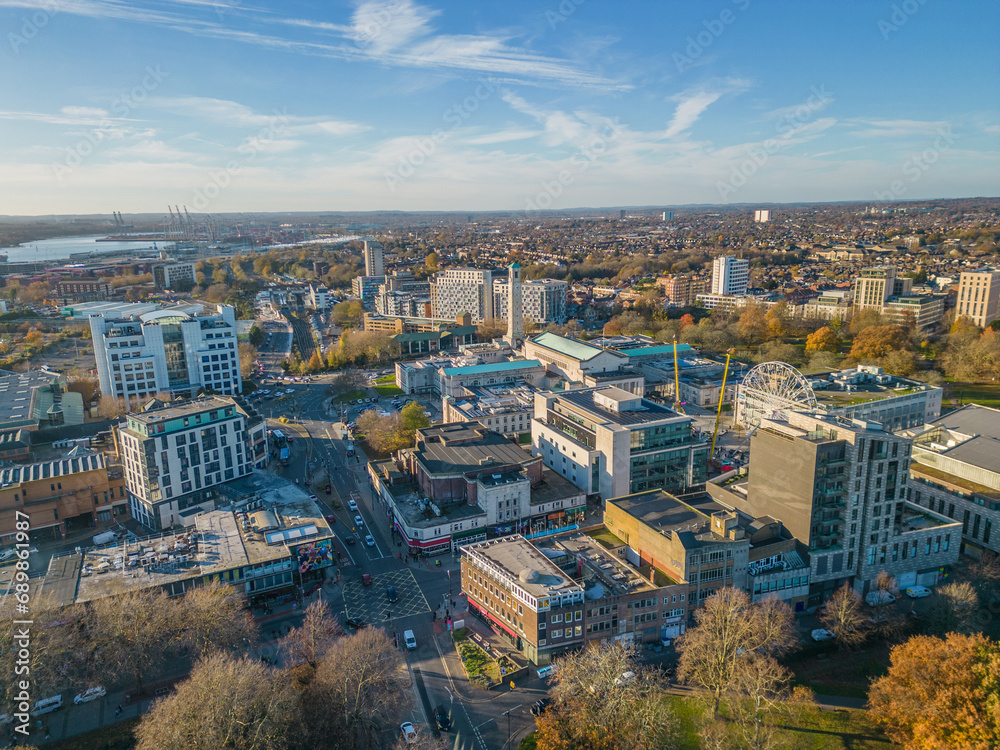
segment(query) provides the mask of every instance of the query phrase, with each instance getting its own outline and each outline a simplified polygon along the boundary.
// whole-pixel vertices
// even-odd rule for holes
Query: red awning
[[[518,637],[516,633],[510,628],[505,625],[500,621],[480,602],[476,600],[472,596],[467,594],[467,599],[471,602],[477,605],[477,609],[481,612],[493,623],[505,631],[513,638],[516,640]]]

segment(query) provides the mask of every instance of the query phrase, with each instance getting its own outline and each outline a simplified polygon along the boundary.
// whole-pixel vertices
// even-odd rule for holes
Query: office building
[[[568,286],[567,282],[550,279],[521,281],[522,318],[542,326],[552,323],[564,324],[567,319],[567,296]],[[510,284],[508,279],[495,277],[493,282],[494,296],[494,314],[499,319],[509,319],[510,310],[509,297]]]
[[[386,281],[384,276],[365,276],[356,276],[352,281],[352,294],[364,303],[370,303],[375,300],[378,294],[380,286]]]
[[[379,242],[366,240],[365,239],[363,251],[365,264],[365,276],[370,277],[385,277],[384,259],[384,255],[382,246]]]
[[[977,559],[985,552],[1000,554],[1000,410],[969,404],[905,433],[913,438],[913,453],[910,465],[909,499],[915,504],[936,512],[962,524],[962,552]]]
[[[144,398],[163,392],[179,395],[196,395],[200,388],[226,394],[240,394],[242,389],[234,307],[217,305],[215,315],[191,315],[176,309],[165,309],[123,319],[113,319],[100,315],[91,316],[90,322],[98,373],[102,394],[129,399],[133,397]]]
[[[89,528],[98,522],[124,518],[127,512],[125,486],[120,467],[108,465],[104,454],[74,448],[61,458],[19,465],[10,465],[0,468],[0,540],[6,546],[14,543],[19,512],[30,516],[32,541],[64,539],[68,531],[77,531]]]
[[[218,494],[216,488],[223,483],[251,474],[255,466],[264,467],[267,459],[266,426],[262,418],[235,399],[215,396],[172,405],[152,403],[148,410],[130,414],[118,433],[132,517],[153,531],[166,530],[175,525],[188,526],[192,516],[203,510],[213,508]]]
[[[731,256],[720,256],[713,261],[713,273],[710,293],[714,295],[741,295],[746,294],[749,284],[749,261]]]
[[[470,386],[462,388],[458,395],[442,397],[442,422],[450,423],[477,422],[489,429],[511,438],[520,440],[524,435],[530,438],[531,424],[534,413],[534,389],[524,385],[492,385],[490,386]]]
[[[661,216],[662,221],[672,221],[674,218],[674,212],[670,211],[663,211]]]
[[[574,525],[586,508],[586,497],[580,489],[545,467],[541,460],[502,435],[474,422],[436,425],[416,431],[415,448],[401,450],[395,459],[368,463],[368,475],[375,493],[381,500],[389,522],[411,551],[439,551],[456,550],[463,545],[516,532],[536,533]]]
[[[470,313],[473,323],[478,323],[495,317],[493,282],[493,273],[489,270],[470,268],[456,268],[437,273],[431,285],[431,295],[433,307],[433,317],[453,319],[461,313],[466,312]]]
[[[68,277],[58,280],[54,287],[53,296],[66,303],[69,298],[78,301],[92,301],[105,300],[112,296],[112,287],[106,279],[88,279],[73,277]]]
[[[153,266],[153,276],[154,286],[160,290],[173,290],[188,291],[196,284],[196,268],[194,262],[176,262],[178,263],[161,264]]]
[[[591,495],[599,494],[606,499],[654,489],[683,492],[706,481],[709,446],[694,433],[692,418],[616,387],[598,387],[562,392],[544,392],[535,394],[535,415],[532,425],[532,453],[543,458],[546,464]]]
[[[956,317],[967,317],[983,329],[1000,316],[1000,270],[989,268],[983,268],[973,271],[963,271],[960,276],[956,313]]]
[[[845,582],[861,594],[874,588],[880,571],[894,575],[899,586],[930,585],[939,581],[939,573],[955,562],[959,553],[961,525],[942,515],[909,503],[907,496],[912,440],[885,430],[877,423],[790,411],[786,420],[764,419],[751,437],[749,479],[724,486],[709,483],[708,492],[718,501],[755,518],[768,517],[778,520],[807,550],[810,563],[809,607],[819,605]]]

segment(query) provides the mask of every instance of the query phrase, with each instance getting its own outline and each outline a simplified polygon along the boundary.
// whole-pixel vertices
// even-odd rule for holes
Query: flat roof
[[[437,425],[418,430],[418,442],[413,450],[415,455],[430,474],[463,473],[487,469],[491,466],[522,465],[539,459],[501,434],[488,429],[476,422]]]
[[[713,500],[707,492],[700,492],[678,497],[659,489],[606,500],[662,534],[677,535],[688,549],[703,541],[723,543],[732,541],[711,532],[711,515],[718,512],[736,512]]]
[[[975,404],[969,404],[944,414],[928,424],[937,427],[942,427],[951,431],[971,436],[984,436],[1000,441],[1000,410],[995,409]]]
[[[494,372],[507,372],[522,369],[538,368],[542,366],[538,360],[515,360],[489,364],[475,365],[460,367],[448,367],[442,368],[442,372],[447,376],[456,376],[484,374]]]
[[[50,387],[53,382],[62,379],[61,375],[57,373],[38,370],[24,373],[11,373],[4,371],[0,371],[0,423],[25,422],[38,418],[33,416],[33,405],[36,389]]]
[[[538,598],[555,596],[582,591],[583,587],[566,574],[550,559],[521,535],[515,535],[508,537],[467,545],[462,548],[463,553],[475,557],[480,557],[498,568],[515,581],[517,585],[533,597]]]
[[[559,394],[560,399],[581,407],[593,414],[622,426],[631,426],[673,418],[682,418],[691,422],[691,418],[644,398],[640,402],[643,409],[629,411],[615,412],[604,408],[594,402],[594,394],[598,392],[603,393],[613,389],[605,387],[594,389],[566,391]],[[628,394],[631,399],[638,398],[632,394]],[[615,391],[621,391],[615,387]]]
[[[620,353],[602,349],[576,339],[561,336],[551,332],[545,332],[531,339],[534,343],[582,362],[588,360],[603,352],[608,351],[620,357],[625,356]]]
[[[667,355],[673,356],[675,347],[672,345],[648,346],[628,349],[625,352],[630,358]],[[679,356],[683,353],[692,351],[692,347],[688,344],[677,344],[676,349]]]

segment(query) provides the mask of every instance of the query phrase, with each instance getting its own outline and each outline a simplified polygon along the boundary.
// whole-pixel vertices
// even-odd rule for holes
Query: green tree
[[[250,329],[248,336],[250,342],[253,346],[258,347],[265,341],[265,333],[263,329],[256,325],[253,325]]]
[[[430,421],[424,412],[424,408],[418,402],[412,401],[404,406],[400,412],[400,426],[402,433],[408,444],[413,445],[415,430],[430,426]]]

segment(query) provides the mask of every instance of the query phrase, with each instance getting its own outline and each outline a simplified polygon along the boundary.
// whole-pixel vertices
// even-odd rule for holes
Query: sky
[[[503,0],[379,0],[276,3],[263,0],[0,0],[0,215],[156,212],[176,203],[194,212],[365,210],[533,211],[558,208],[785,202],[886,201],[996,195],[1000,186],[999,4],[992,0],[848,0],[821,2],[790,0]]]

